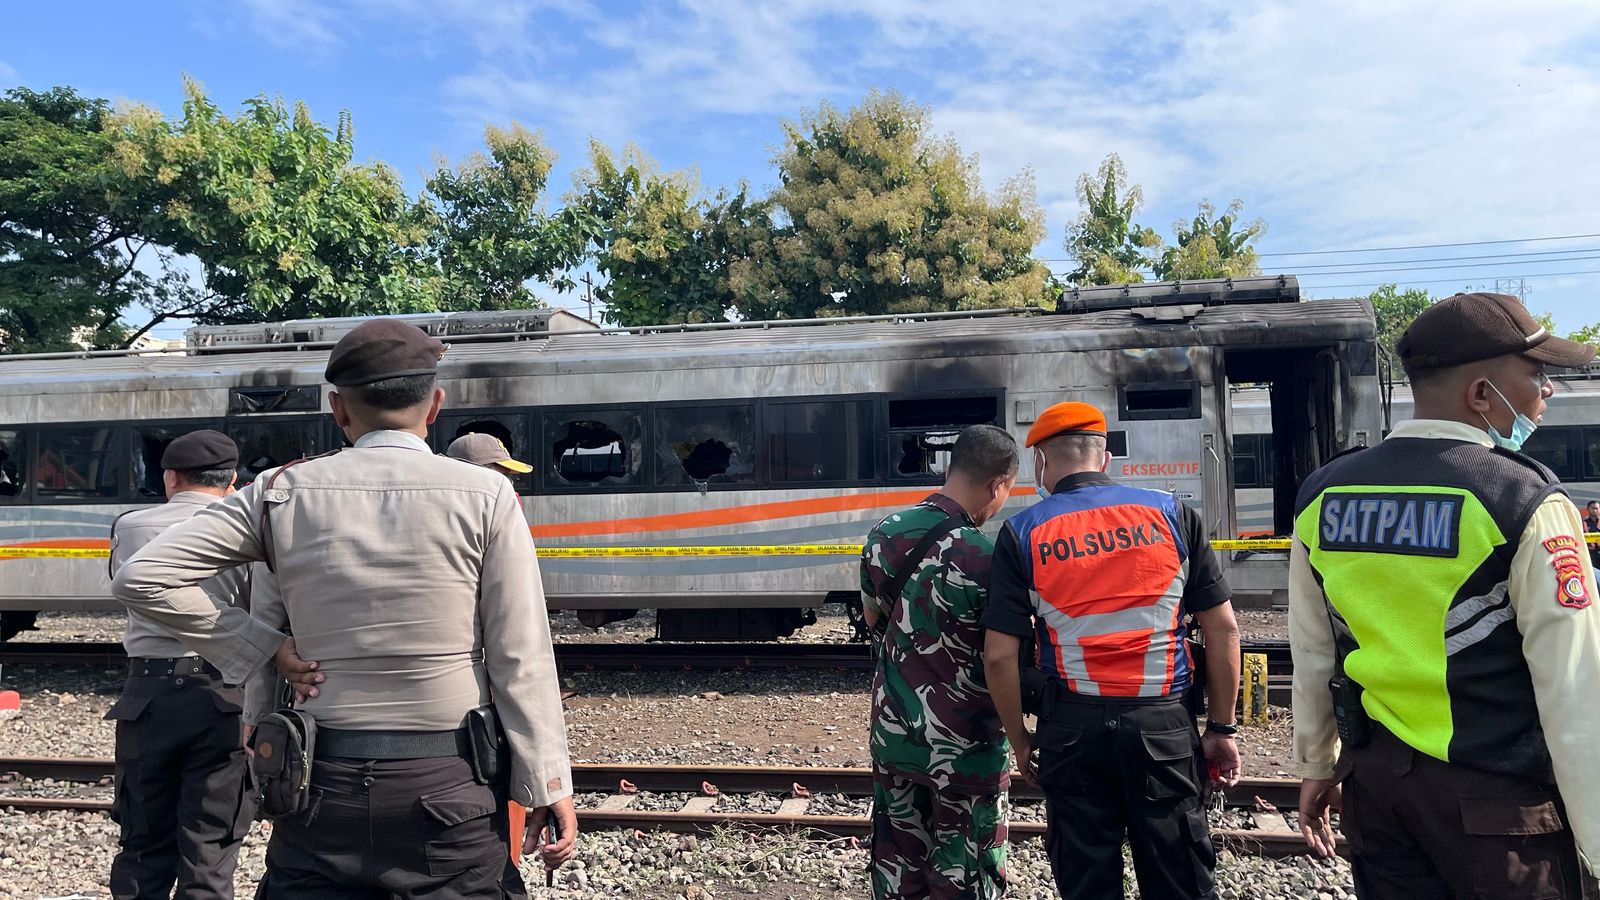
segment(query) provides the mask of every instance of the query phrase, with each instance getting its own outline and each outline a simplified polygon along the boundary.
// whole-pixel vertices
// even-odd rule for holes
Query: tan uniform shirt
[[[529,807],[546,806],[571,794],[570,765],[546,607],[532,539],[511,484],[498,473],[432,454],[423,440],[409,433],[385,431],[364,435],[351,450],[287,467],[269,490],[270,474],[153,541],[118,574],[113,589],[118,600],[168,626],[178,638],[236,678],[265,667],[284,637],[278,627],[290,621],[300,655],[319,662],[327,681],[305,706],[323,726],[346,729],[429,731],[459,728],[468,711],[493,699],[512,750],[511,797]],[[254,619],[238,610],[217,611],[196,585],[224,567],[266,559],[261,540],[263,507],[269,504],[277,590],[262,590]],[[272,679],[261,678],[249,706],[259,715]]]
[[[184,491],[175,494],[162,505],[131,511],[119,517],[113,525],[110,540],[110,570],[113,576],[143,547],[168,528],[190,518],[221,497],[200,491]],[[136,611],[130,611],[122,645],[129,657],[173,658],[196,655],[152,619]],[[250,581],[244,568],[226,570],[199,585],[216,607],[236,606],[249,610]]]
[[[1540,504],[1525,529],[1512,562],[1508,593],[1532,678],[1535,697],[1557,781],[1579,849],[1587,860],[1600,860],[1600,772],[1590,762],[1600,739],[1600,702],[1596,702],[1596,686],[1600,684],[1600,604],[1577,609],[1558,604],[1556,570],[1543,542],[1562,535],[1583,539],[1578,510],[1566,496],[1552,495]],[[1301,777],[1331,778],[1339,746],[1328,683],[1336,668],[1334,640],[1322,592],[1313,575],[1305,545],[1296,538],[1290,551],[1289,626],[1294,658],[1293,705],[1295,768]],[[1464,423],[1434,420],[1411,420],[1398,425],[1389,437],[1467,441],[1494,446],[1485,432]],[[1596,598],[1595,575],[1585,554],[1579,553],[1589,598]]]

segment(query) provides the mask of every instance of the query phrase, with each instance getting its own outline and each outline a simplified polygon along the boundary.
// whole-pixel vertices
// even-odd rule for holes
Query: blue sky
[[[1259,248],[1267,254],[1600,234],[1600,4],[1579,0],[1400,2],[1129,0],[1116,4],[926,0],[686,0],[639,4],[574,0],[247,0],[231,3],[173,2],[14,5],[0,40],[0,87],[69,84],[86,93],[178,112],[185,72],[200,81],[226,110],[261,92],[305,100],[323,122],[353,112],[358,158],[386,160],[415,188],[438,158],[459,158],[480,146],[484,124],[515,121],[543,131],[562,159],[551,185],[563,193],[592,136],[615,146],[634,141],[667,168],[693,168],[708,189],[742,180],[764,189],[776,180],[769,158],[783,122],[824,100],[848,106],[873,87],[893,87],[932,110],[935,125],[977,156],[988,186],[1031,170],[1050,228],[1039,254],[1062,271],[1062,230],[1075,214],[1074,181],[1109,152],[1119,152],[1146,196],[1143,221],[1166,233],[1204,197],[1222,205],[1237,197],[1270,227]],[[1411,282],[1441,294],[1525,278],[1531,308],[1551,311],[1565,330],[1600,320],[1600,236],[1569,240],[1324,256],[1265,255],[1267,270],[1295,272],[1316,296],[1355,296],[1379,281]]]

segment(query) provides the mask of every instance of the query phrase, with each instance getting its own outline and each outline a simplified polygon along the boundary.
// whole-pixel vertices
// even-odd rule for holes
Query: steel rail
[[[866,817],[812,814],[804,811],[809,800],[794,795],[798,786],[811,795],[838,794],[854,797],[870,796],[872,785],[871,770],[849,767],[772,767],[580,763],[573,766],[574,788],[581,793],[606,793],[610,802],[577,811],[586,828],[610,828],[703,833],[721,827],[811,832],[838,837],[863,837],[871,834],[871,822]],[[712,784],[720,794],[762,793],[791,799],[784,801],[791,809],[771,813],[721,812],[710,809],[638,810],[630,808],[631,797],[623,791],[625,781],[629,792],[681,793],[704,797],[700,805],[714,801],[703,793],[704,784]],[[1255,812],[1254,819],[1264,827],[1256,829],[1213,829],[1213,838],[1221,845],[1242,854],[1281,858],[1305,853],[1304,841],[1276,814]],[[84,758],[0,758],[0,772],[26,778],[98,783],[112,776],[112,760]],[[1245,778],[1229,794],[1235,807],[1253,810],[1264,805],[1291,810],[1298,801],[1298,782],[1291,779]],[[0,796],[0,807],[26,811],[110,812],[111,801],[99,798]],[[1014,820],[1009,826],[1012,841],[1043,835],[1044,823]],[[1014,780],[1011,795],[1013,801],[1036,802],[1043,798],[1039,791],[1019,778]]]

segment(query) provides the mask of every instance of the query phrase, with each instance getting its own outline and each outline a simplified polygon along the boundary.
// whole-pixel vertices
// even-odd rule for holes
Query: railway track
[[[666,669],[701,670],[816,669],[871,670],[873,663],[870,646],[862,644],[789,643],[569,643],[554,644],[557,663],[564,671],[600,671]],[[11,642],[0,643],[0,665],[86,665],[123,666],[126,658],[119,643]],[[1287,641],[1248,642],[1243,650],[1267,654],[1269,674],[1276,678],[1290,674],[1291,668]]]
[[[601,797],[579,808],[578,815],[586,830],[610,828],[703,833],[719,827],[813,832],[837,837],[865,837],[871,834],[870,820],[865,816],[816,810],[838,808],[841,799],[857,802],[871,794],[871,775],[868,769],[832,767],[750,767],[742,766],[578,764],[572,768],[576,792]],[[1246,812],[1254,828],[1215,829],[1215,840],[1239,854],[1281,858],[1305,853],[1302,839],[1278,810],[1293,809],[1298,800],[1298,782],[1287,779],[1246,779],[1228,793],[1231,805]],[[7,784],[26,779],[46,779],[104,785],[112,776],[113,761],[101,759],[0,758],[0,808],[35,811],[109,812],[110,801],[102,798],[6,796]],[[1013,841],[1044,835],[1044,822],[1015,818],[1010,826]],[[763,794],[769,811],[723,807],[723,797]],[[1043,800],[1038,790],[1017,779],[1010,794],[1014,803],[1030,804]],[[642,808],[641,799],[650,797],[653,808]]]

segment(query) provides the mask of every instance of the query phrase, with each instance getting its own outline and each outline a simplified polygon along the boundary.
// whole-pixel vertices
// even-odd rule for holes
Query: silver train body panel
[[[1173,493],[1200,510],[1215,536],[1232,536],[1241,528],[1232,483],[1233,369],[1256,382],[1278,359],[1286,372],[1298,365],[1293,403],[1317,409],[1315,437],[1302,436],[1301,468],[1380,433],[1377,386],[1372,366],[1372,314],[1363,301],[1326,301],[1181,308],[1155,317],[1145,310],[784,326],[678,333],[555,333],[516,341],[458,343],[445,354],[439,371],[447,399],[442,425],[499,412],[527,423],[526,445],[512,451],[547,470],[552,464],[549,436],[537,425],[542,411],[586,406],[622,410],[645,404],[739,404],[771,398],[863,398],[882,414],[896,397],[936,405],[943,396],[986,391],[997,398],[996,421],[1021,441],[1038,413],[1053,402],[1072,398],[1101,406],[1122,443],[1109,471],[1118,481]],[[544,491],[523,496],[524,510],[540,547],[692,546],[857,543],[880,518],[934,490],[938,478],[898,480],[880,421],[871,451],[880,466],[875,484],[729,486],[716,478],[672,487]],[[325,348],[60,360],[0,359],[0,437],[58,425],[163,422],[178,428],[247,421],[253,425],[306,417],[275,413],[239,414],[229,406],[237,390],[312,385],[318,414],[326,415]],[[858,589],[855,557],[750,554],[729,556],[560,558],[541,562],[551,606],[571,608],[810,606]],[[110,608],[104,560],[0,558],[0,609]],[[0,545],[103,545],[112,520],[135,503],[0,503]],[[1279,589],[1287,576],[1281,557],[1223,554],[1238,591]],[[1031,453],[1023,452],[1019,485],[1005,515],[1033,502]],[[1141,385],[1163,394],[1152,403],[1182,404],[1182,391],[1193,392],[1188,411],[1138,409]]]

